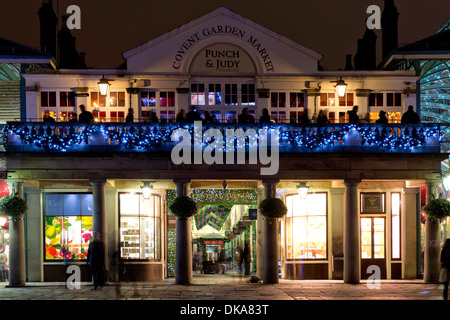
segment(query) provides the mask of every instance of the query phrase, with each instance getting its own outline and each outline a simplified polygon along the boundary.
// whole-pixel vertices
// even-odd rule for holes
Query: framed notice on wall
[[[375,213],[384,214],[385,212],[385,193],[361,193],[361,214],[377,214]]]

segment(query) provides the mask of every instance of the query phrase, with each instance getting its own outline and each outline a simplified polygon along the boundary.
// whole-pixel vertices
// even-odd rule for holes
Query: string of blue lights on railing
[[[188,131],[192,140],[192,144],[199,141],[204,146],[218,139],[204,134],[210,129],[217,129],[224,136],[227,130],[242,129],[246,135],[245,144],[248,148],[249,143],[260,143],[262,132],[278,133],[280,150],[286,152],[326,152],[330,149],[342,147],[359,147],[375,149],[379,152],[417,152],[417,148],[424,147],[440,147],[443,137],[443,133],[440,124],[417,124],[413,125],[391,124],[328,124],[324,125],[278,124],[269,125],[265,124],[201,124],[200,130],[191,123],[98,123],[92,124],[70,123],[16,123],[7,123],[3,129],[4,143],[6,151],[53,152],[68,152],[95,151],[96,147],[105,146],[112,151],[147,152],[168,150],[179,142],[172,140],[172,134],[178,129],[184,129]],[[243,142],[235,137],[236,145]]]

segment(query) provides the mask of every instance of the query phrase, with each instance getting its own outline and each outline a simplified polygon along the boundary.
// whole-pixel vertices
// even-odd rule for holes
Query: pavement
[[[342,280],[290,280],[280,279],[278,284],[248,283],[249,276],[229,275],[216,275],[194,274],[193,285],[177,285],[174,278],[154,282],[110,283],[99,290],[92,290],[91,283],[81,283],[79,289],[69,289],[65,283],[28,283],[23,287],[9,287],[8,283],[0,283],[0,308],[5,302],[25,305],[30,304],[34,306],[33,301],[39,301],[40,305],[63,305],[68,307],[79,302],[98,303],[109,301],[108,308],[115,316],[117,311],[129,310],[130,308],[114,309],[123,306],[124,301],[145,301],[146,305],[131,304],[133,310],[138,310],[141,306],[145,311],[150,306],[154,306],[157,300],[157,307],[162,307],[167,313],[177,315],[187,311],[189,316],[195,315],[203,306],[211,306],[222,313],[216,312],[214,317],[204,314],[203,317],[216,318],[220,315],[224,316],[225,305],[256,306],[265,306],[271,310],[283,311],[296,310],[298,306],[306,306],[307,301],[315,301],[315,306],[328,306],[325,301],[338,303],[341,307],[352,301],[377,301],[385,303],[393,303],[393,301],[410,301],[415,306],[422,302],[439,301],[447,306],[447,302],[443,301],[442,294],[443,284],[427,284],[420,280],[381,280],[377,283],[363,280],[358,284],[344,284]],[[322,311],[326,312],[328,307],[324,307]],[[232,307],[228,307],[228,311],[232,312]],[[231,318],[229,313],[226,318]],[[272,320],[273,316],[267,318]]]

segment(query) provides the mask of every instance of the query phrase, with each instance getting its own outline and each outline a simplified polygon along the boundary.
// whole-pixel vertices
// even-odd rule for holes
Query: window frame
[[[329,210],[328,205],[329,197],[328,192],[314,192],[314,194],[324,194],[326,203],[325,204],[326,211],[324,216],[326,225],[325,228],[325,249],[326,255],[322,258],[288,258],[288,225],[287,221],[288,217],[287,214],[284,218],[284,232],[285,236],[284,243],[284,253],[285,261],[287,262],[310,261],[310,262],[315,261],[328,261],[329,255],[329,220],[328,222],[329,214]],[[299,196],[298,193],[293,192],[285,194],[285,204],[288,197],[293,196]],[[294,237],[292,242],[294,243]],[[292,235],[294,236],[293,230]],[[292,251],[292,256],[294,253]],[[308,217],[309,215],[305,216]],[[293,228],[293,222],[292,225]]]

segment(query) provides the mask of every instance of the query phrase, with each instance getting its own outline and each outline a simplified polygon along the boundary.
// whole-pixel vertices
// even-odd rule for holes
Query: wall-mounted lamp
[[[341,76],[340,79],[336,81],[332,81],[332,82],[336,82],[336,86],[335,86],[337,90],[339,98],[340,97],[345,97],[345,96],[347,85],[344,80],[343,80]]]
[[[308,192],[309,188],[306,184],[306,182],[299,182],[299,186],[298,184],[297,189],[299,195],[301,199],[306,199]]]
[[[103,96],[107,95],[108,89],[110,85],[109,81],[103,75],[103,78],[98,82],[98,86],[100,91],[100,94]]]
[[[142,181],[143,185],[144,184],[141,188],[143,195],[144,199],[149,199],[152,193],[153,189],[153,185],[150,183],[155,183],[151,181]]]

